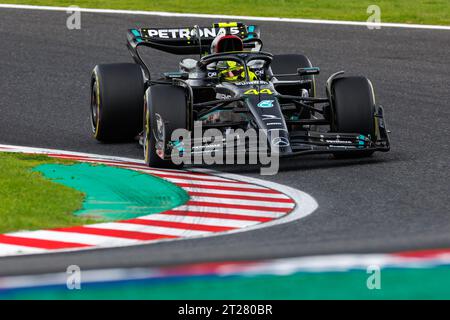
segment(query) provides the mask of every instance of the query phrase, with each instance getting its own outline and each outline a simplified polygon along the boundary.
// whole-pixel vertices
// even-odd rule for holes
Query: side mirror
[[[315,75],[320,73],[320,68],[316,67],[311,67],[307,68],[298,68],[297,70],[297,74],[301,76],[311,75]]]

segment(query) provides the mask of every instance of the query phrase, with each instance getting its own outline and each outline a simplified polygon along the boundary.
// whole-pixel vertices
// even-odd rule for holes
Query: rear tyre
[[[279,55],[274,55],[273,60],[271,64],[272,74],[288,74],[297,73],[297,68],[309,68],[313,66],[310,61],[305,55],[297,54],[283,54]],[[298,77],[300,76],[283,77],[282,80],[290,81],[299,80],[311,80],[311,86],[308,90],[308,95],[311,97],[315,97],[316,94],[315,89],[316,88],[314,75]],[[276,90],[281,94],[298,96],[301,94],[300,90],[299,85],[277,85]],[[305,109],[301,111],[299,116],[303,119],[307,119],[311,117],[311,111]]]
[[[97,65],[92,72],[91,83],[91,126],[94,137],[98,140],[104,142],[114,142],[131,140],[139,134],[142,130],[143,101],[144,93],[144,80],[141,68],[137,64],[127,63],[111,64]]]
[[[178,86],[166,85],[154,85],[148,88],[145,96],[144,109],[144,155],[146,164],[151,167],[168,168],[181,168],[183,164],[179,165],[174,164],[171,160],[165,160],[160,157],[157,152],[158,148],[157,144],[164,135],[164,143],[169,142],[173,132],[177,129],[187,129],[187,101],[186,92],[184,88]],[[160,131],[162,122],[164,125],[164,132]]]
[[[310,61],[305,55],[299,54],[282,54],[278,55],[274,55],[271,67],[273,74],[288,74],[297,73],[297,68],[309,68],[313,66]],[[282,81],[283,80],[293,81],[294,80],[312,80],[312,85],[309,91],[309,95],[314,98],[315,94],[315,78],[313,74],[309,76],[303,76],[299,78],[298,76],[287,77],[283,77]],[[296,94],[290,93],[285,94],[299,95],[298,91]]]
[[[331,131],[343,133],[359,133],[369,137],[372,140],[376,138],[375,131],[375,98],[371,82],[365,77],[354,76],[350,77],[343,77],[334,79],[330,87],[329,97],[331,102]],[[375,151],[355,151],[339,153],[334,153],[335,157],[342,158],[366,157],[371,156]]]

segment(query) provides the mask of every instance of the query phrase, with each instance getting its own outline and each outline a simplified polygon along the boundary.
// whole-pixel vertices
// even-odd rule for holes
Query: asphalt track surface
[[[106,267],[145,266],[204,261],[257,259],[334,253],[387,252],[450,246],[449,165],[450,75],[450,31],[387,28],[372,30],[358,26],[314,25],[286,23],[260,22],[265,50],[274,53],[304,53],[310,57],[314,65],[321,67],[321,75],[318,79],[319,92],[324,95],[324,83],[329,74],[345,69],[348,73],[367,75],[373,82],[379,103],[384,106],[391,135],[392,152],[378,153],[373,158],[364,160],[336,160],[326,155],[284,160],[277,176],[260,177],[258,168],[243,166],[222,166],[215,169],[266,179],[297,188],[310,194],[318,201],[319,207],[314,213],[302,220],[261,230],[226,236],[86,252],[0,258],[0,275],[64,271],[69,264],[78,264],[82,269]],[[127,62],[132,60],[125,47],[125,29],[136,26],[173,27],[177,26],[210,25],[212,20],[82,13],[82,30],[67,30],[66,25],[67,14],[63,12],[31,11],[0,8],[0,143],[51,148],[139,158],[143,155],[136,144],[107,145],[98,143],[90,137],[89,118],[89,83],[91,70],[97,63]],[[154,73],[176,68],[179,57],[153,51],[149,53]]]

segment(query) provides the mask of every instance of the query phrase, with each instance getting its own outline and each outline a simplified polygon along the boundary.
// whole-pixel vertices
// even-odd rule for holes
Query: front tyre
[[[372,140],[376,139],[375,103],[375,98],[373,88],[371,82],[367,78],[358,76],[352,76],[350,77],[342,77],[334,79],[330,87],[329,97],[331,102],[331,131],[342,133],[357,133],[362,134],[368,137]],[[353,157],[367,157],[372,155],[374,151],[363,150],[361,151],[353,151],[333,154],[338,158]]]
[[[146,164],[151,167],[168,168],[181,168],[183,164],[179,165],[175,164],[169,159],[163,159],[164,155],[163,151],[165,147],[170,140],[172,133],[177,129],[187,129],[188,112],[186,91],[183,87],[171,85],[161,85],[157,84],[149,87],[146,92],[144,106],[144,156]]]
[[[92,72],[91,83],[91,125],[93,136],[98,140],[104,142],[112,142],[132,140],[135,137],[142,131],[142,115],[144,91],[144,80],[141,68],[137,64],[129,63],[121,63],[119,64],[109,64],[97,65]]]

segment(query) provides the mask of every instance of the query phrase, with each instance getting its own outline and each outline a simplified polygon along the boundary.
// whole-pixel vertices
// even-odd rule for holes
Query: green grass
[[[82,193],[70,188],[50,181],[42,177],[40,173],[31,171],[35,166],[48,163],[69,163],[68,161],[58,160],[40,155],[27,155],[11,153],[0,153],[0,233],[22,230],[30,230],[72,226],[95,222],[91,219],[82,218],[72,215],[73,212],[81,208],[84,196]]]
[[[225,14],[236,15],[265,16],[322,19],[362,21],[366,21],[369,15],[366,11],[369,5],[378,5],[381,9],[381,22],[415,23],[422,24],[450,25],[450,0],[342,0],[338,1],[334,0],[216,0],[212,1],[198,0],[131,0],[127,1],[119,0],[106,1],[102,0],[83,0],[79,1],[73,0],[26,0],[22,1],[6,0],[7,3],[22,4],[62,6],[77,5],[81,7],[98,8],[180,12]]]

